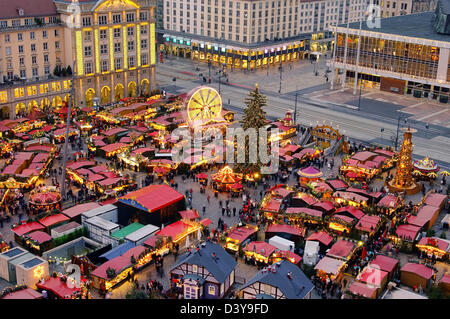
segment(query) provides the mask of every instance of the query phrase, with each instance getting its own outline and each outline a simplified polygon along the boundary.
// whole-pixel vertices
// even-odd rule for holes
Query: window
[[[121,14],[114,14],[113,17],[113,23],[120,23],[121,21]]]
[[[208,294],[211,295],[215,295],[216,293],[216,287],[212,285],[208,286]]]
[[[120,58],[116,58],[115,61],[115,70],[117,70],[121,68],[121,60]]]
[[[36,64],[37,62],[37,57],[36,56],[32,56],[32,64]]]
[[[50,67],[48,66],[44,66],[44,71],[45,75],[51,74],[50,73]]]
[[[16,98],[23,97],[24,95],[24,88],[17,88],[15,89],[14,90],[14,97]]]
[[[44,57],[44,63],[48,63],[49,62],[48,55],[49,54],[45,54]]]
[[[20,70],[20,78],[26,78],[26,70]]]
[[[120,52],[121,52],[121,46],[120,42],[118,43],[114,43],[114,51],[115,53]]]
[[[59,30],[55,29],[54,32],[55,37],[59,37]]]
[[[18,51],[19,53],[23,53],[24,49],[23,51],[23,45],[19,45],[18,47]]]
[[[47,38],[47,31],[45,30],[43,30],[42,34],[43,38]]]
[[[103,29],[104,30],[100,30],[100,39],[106,39],[107,37],[107,30]]]
[[[142,40],[141,41],[141,49],[146,49],[147,47],[147,41],[148,40],[144,39]]]
[[[128,59],[128,65],[130,68],[135,67],[135,60],[133,56],[130,56]]]
[[[147,26],[141,26],[141,34],[147,34]]]
[[[103,54],[107,54],[107,46],[106,44],[102,44],[101,46],[100,44],[100,53]]]
[[[15,27],[17,27],[21,25],[21,21],[19,20],[13,20],[12,22],[12,26]]]
[[[3,91],[1,92],[0,93],[0,103],[7,103],[7,91]]]
[[[25,65],[24,58],[25,57],[20,57],[19,59],[19,63],[22,67],[23,66]]]
[[[28,86],[27,89],[27,94],[28,96],[32,96],[37,94],[37,87],[35,86]]]
[[[120,36],[120,28],[115,28],[114,31],[114,36],[115,38],[119,38]]]
[[[55,41],[55,48],[58,49],[60,48],[60,42],[59,41]]]
[[[143,65],[147,65],[148,63],[148,55],[145,53],[141,55],[141,64]]]
[[[91,18],[89,17],[83,17],[82,20],[82,25],[85,26],[90,26],[91,24]]]
[[[40,94],[43,94],[48,92],[49,88],[48,84],[41,84],[40,87]]]
[[[84,49],[84,55],[89,57],[90,55],[91,57],[92,53],[91,46],[86,46]]]
[[[107,23],[107,16],[99,16],[98,19],[98,24],[101,25],[106,25]]]
[[[45,41],[45,43],[43,43],[43,50],[48,50],[48,45]]]
[[[10,47],[6,47],[5,50],[5,55],[8,55],[6,56],[11,55],[11,48]]]
[[[133,22],[135,19],[134,13],[128,13],[126,14],[127,22]]]
[[[134,49],[134,41],[128,41],[128,51],[133,51]]]
[[[142,21],[146,21],[148,19],[148,15],[147,11],[142,11],[144,12],[140,12],[140,20]]]
[[[108,60],[102,60],[102,72],[107,72],[108,70]]]
[[[128,27],[127,30],[127,35],[129,36],[133,36],[134,34],[134,27]]]
[[[92,63],[88,62],[86,62],[85,65],[85,74],[91,74],[92,72]]]
[[[5,36],[5,42],[9,43],[10,41],[10,35],[8,34],[6,35]]]
[[[17,35],[18,39],[18,41],[22,41],[23,40],[23,36],[22,33],[18,33]]]
[[[0,28],[7,28],[8,25],[8,21],[0,21]]]
[[[84,36],[84,40],[87,41],[91,41],[91,31],[85,31]]]

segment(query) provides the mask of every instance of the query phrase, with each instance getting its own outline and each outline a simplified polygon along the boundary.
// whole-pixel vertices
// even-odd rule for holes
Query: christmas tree
[[[256,129],[257,136],[257,140],[259,140],[259,129],[267,125],[266,117],[266,113],[263,109],[267,104],[267,98],[259,92],[258,85],[257,83],[254,90],[250,91],[249,95],[244,102],[247,106],[244,112],[243,117],[241,121],[242,128],[245,130],[252,128]],[[246,159],[245,163],[239,163],[237,166],[237,170],[247,175],[247,174],[253,176],[255,174],[260,172],[260,167],[263,165],[260,161],[259,156],[257,156],[257,163],[250,163],[249,158],[249,140],[246,136],[245,149],[245,153]]]

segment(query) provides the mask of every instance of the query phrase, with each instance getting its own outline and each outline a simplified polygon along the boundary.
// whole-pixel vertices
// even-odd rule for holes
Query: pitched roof
[[[341,269],[341,268],[345,263],[345,261],[338,259],[333,258],[326,256],[325,256],[317,263],[314,269],[317,270],[321,270],[328,274],[337,275]]]
[[[252,278],[239,289],[241,290],[257,282],[263,283],[278,288],[287,299],[303,299],[314,287],[310,280],[306,276],[299,267],[286,260],[281,261],[261,270]],[[288,278],[288,273],[291,273],[292,280]]]
[[[307,238],[308,241],[318,241],[326,246],[327,246],[333,241],[333,237],[326,233],[327,232],[320,231],[315,233],[314,233]]]
[[[145,210],[149,212],[153,212],[155,211],[184,199],[184,195],[183,195],[171,187],[163,184],[164,185],[151,185],[129,193],[119,198],[119,202],[136,207],[140,209]]]
[[[82,213],[90,210],[96,208],[100,207],[100,205],[96,202],[87,202],[89,203],[79,204],[64,210],[62,213],[70,218],[72,218],[82,214]]]
[[[266,242],[262,241],[252,241],[244,247],[244,251],[254,252],[265,257],[271,257],[269,256],[278,249],[274,246]]]
[[[427,206],[422,206],[419,210],[416,216],[410,216],[410,218],[408,218],[408,223],[417,226],[422,227],[427,223],[432,220],[432,219],[435,215],[439,213],[439,208],[437,207],[426,205]]]
[[[61,222],[68,221],[69,221],[69,218],[66,216],[60,213],[59,214],[51,215],[52,216],[45,217],[39,220],[39,224],[40,222],[43,226],[48,227]]]
[[[402,267],[401,270],[402,271],[414,273],[426,279],[430,279],[432,276],[434,272],[432,269],[422,264],[412,263],[408,263]]]
[[[10,18],[35,17],[47,15],[57,15],[56,7],[53,0],[41,0],[37,1],[19,0],[12,1],[4,0],[0,0],[0,6],[2,9],[0,15],[1,19]],[[22,16],[19,15],[19,9],[24,9],[24,15]]]
[[[254,227],[246,226],[242,226],[244,227],[239,227],[234,229],[228,234],[228,238],[230,238],[236,240],[238,240],[240,244],[241,243],[250,236],[255,233],[256,233],[256,229]]]
[[[212,274],[215,279],[221,283],[225,281],[237,265],[235,258],[226,252],[224,248],[220,245],[209,241],[207,241],[200,245],[198,250],[194,249],[180,257],[176,264],[171,269],[171,271],[177,267],[185,263],[204,267]],[[217,256],[214,259],[213,253]]]
[[[448,196],[444,194],[435,193],[431,193],[427,195],[425,199],[425,205],[433,206],[436,207],[440,207],[445,200]]]
[[[404,239],[414,241],[420,229],[420,227],[408,224],[402,224],[404,225],[399,225],[396,230],[396,234],[401,238]]]
[[[340,239],[333,245],[327,254],[328,256],[340,258],[346,258],[350,255],[352,251],[356,246],[354,242],[346,240]]]
[[[282,233],[286,233],[291,234],[297,236],[302,236],[303,234],[303,230],[299,227],[293,225],[281,224],[271,224],[266,231],[267,232],[272,232],[277,233],[281,232]]]
[[[350,292],[350,293],[361,296],[367,298],[372,298],[374,295],[377,289],[375,286],[366,284],[366,283],[354,281],[348,288]]]
[[[373,261],[371,262],[371,266],[375,268],[375,267],[379,267],[381,270],[389,272],[389,273],[393,271],[399,262],[399,260],[389,257],[382,255],[377,255]]]

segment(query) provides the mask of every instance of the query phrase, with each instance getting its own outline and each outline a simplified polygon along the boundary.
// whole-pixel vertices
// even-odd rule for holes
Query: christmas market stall
[[[256,226],[248,225],[233,227],[228,230],[228,233],[226,238],[225,249],[231,253],[235,253],[248,242],[255,240],[258,229]]]
[[[316,270],[316,274],[324,283],[328,277],[332,282],[340,282],[343,276],[343,273],[347,265],[345,260],[337,259],[327,256],[325,256],[316,264],[314,268]]]
[[[362,270],[357,276],[356,279],[360,282],[365,284],[369,286],[372,286],[376,288],[376,297],[379,297],[386,286],[388,279],[388,272],[382,270],[376,267],[372,267],[369,265]]]
[[[351,259],[351,258],[355,253],[357,249],[359,246],[354,242],[350,240],[340,239],[331,247],[331,249],[327,252],[327,256],[330,257],[347,261]]]
[[[390,216],[397,211],[403,207],[403,200],[402,200],[398,197],[394,195],[389,194],[385,196],[377,203],[376,207],[377,211],[377,212],[381,213],[387,216]]]
[[[26,300],[43,299],[43,295],[39,292],[31,288],[29,288],[24,285],[25,286],[18,286],[13,288],[11,287],[4,289],[0,295],[0,299],[7,300],[19,299],[20,300]]]
[[[183,195],[171,187],[163,184],[164,185],[151,185],[129,193],[119,198],[117,203],[119,210],[119,224],[127,224],[129,220],[135,220],[144,225],[151,224],[159,227],[163,224],[166,224],[175,221],[178,217],[178,211],[185,209],[186,204],[184,195]]]
[[[355,154],[349,158],[343,161],[344,164],[339,168],[341,174],[345,176],[351,180],[369,180],[371,179],[380,172],[384,161],[388,159],[376,153],[368,151],[363,151]],[[373,161],[376,157],[378,161]]]
[[[34,231],[41,231],[45,230],[45,227],[41,224],[35,221],[30,221],[32,222],[23,222],[19,225],[15,224],[12,225],[11,230],[14,234],[14,238],[16,242],[20,243],[23,239],[21,237],[25,235]]]
[[[64,141],[66,134],[67,129],[65,128],[61,128],[56,130],[52,133],[53,138],[56,143],[60,143],[64,142]],[[69,132],[68,137],[69,135],[69,142],[73,137],[77,136],[78,137],[80,136],[80,132],[77,128],[73,127],[69,127]]]
[[[315,225],[321,224],[323,220],[323,212],[319,210],[303,207],[288,207],[285,212],[285,215],[287,219],[295,224],[306,223],[306,224]]]
[[[378,290],[376,286],[372,285],[369,285],[363,282],[357,281],[353,281],[349,286],[345,294],[349,295],[353,299],[376,299]]]
[[[433,180],[438,176],[437,173],[439,172],[440,168],[435,162],[427,157],[423,158],[425,159],[414,161],[413,166],[413,175],[414,175],[419,179],[424,180],[428,180],[432,179]]]
[[[339,204],[345,205],[349,205],[357,207],[363,207],[367,206],[367,205],[369,198],[359,194],[353,192],[345,191],[336,191],[338,192],[334,192],[332,196],[335,202]]]
[[[381,225],[382,220],[379,216],[366,214],[360,218],[355,227],[359,234],[367,234],[368,236],[372,236],[377,232]]]
[[[411,262],[404,265],[400,270],[401,275],[400,277],[401,283],[412,288],[416,290],[420,288],[426,290],[428,286],[432,284],[432,279],[435,274],[433,269],[423,264],[420,264]]]
[[[268,265],[273,253],[278,249],[276,247],[266,242],[260,241],[252,241],[246,245],[243,249],[244,253],[244,258],[246,263],[255,264],[259,264]]]
[[[21,263],[16,265],[16,269],[17,285],[27,285],[28,287],[35,288],[37,283],[43,278],[49,276],[49,266],[47,261],[41,258],[34,256],[34,257]]]
[[[440,238],[434,237],[423,237],[416,246],[420,252],[422,252],[427,258],[431,260],[435,259],[443,261],[447,260],[449,255],[450,249],[450,243],[447,241]]]
[[[288,250],[277,250],[272,254],[271,263],[274,264],[283,260],[287,260],[291,262],[291,263],[300,267],[302,262],[302,257]]]
[[[55,275],[57,276],[51,276],[46,279],[41,280],[36,286],[37,286],[38,291],[47,291],[48,299],[79,299],[76,297],[80,295],[81,288],[76,286],[81,284],[76,282],[72,278],[65,276],[61,275],[61,276]]]
[[[393,278],[394,274],[398,271],[399,261],[398,259],[393,258],[380,254],[379,254],[371,261],[370,266],[374,268],[377,268],[388,273],[388,279],[389,279]]]
[[[24,235],[24,239],[23,239],[22,243],[24,243],[26,248],[32,253],[39,256],[42,256],[42,253],[53,248],[54,246],[53,239],[48,233],[41,231],[35,231]]]
[[[53,186],[42,186],[31,191],[29,197],[29,203],[32,214],[36,214],[40,212],[57,210],[61,208],[61,203],[62,197],[59,189]]]
[[[58,227],[59,226],[65,224],[71,220],[68,217],[61,213],[55,213],[57,214],[52,214],[48,215],[45,217],[38,220],[39,223],[45,227],[45,231],[49,234],[51,233],[52,228]]]
[[[274,236],[279,236],[294,242],[297,243],[305,236],[306,230],[307,229],[303,228],[293,225],[283,224],[279,224],[273,223],[275,224],[270,224],[265,231],[266,235],[264,238],[269,239]]]
[[[333,237],[327,233],[323,231],[319,231],[312,234],[307,238],[307,241],[315,241],[319,242],[321,252],[325,252],[330,246],[333,241]]]

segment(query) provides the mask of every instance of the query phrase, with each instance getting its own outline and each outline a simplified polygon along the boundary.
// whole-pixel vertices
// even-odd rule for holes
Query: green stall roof
[[[141,224],[136,222],[112,233],[111,232],[111,236],[117,239],[122,239],[126,237],[128,235],[138,230],[143,227],[145,226]]]

